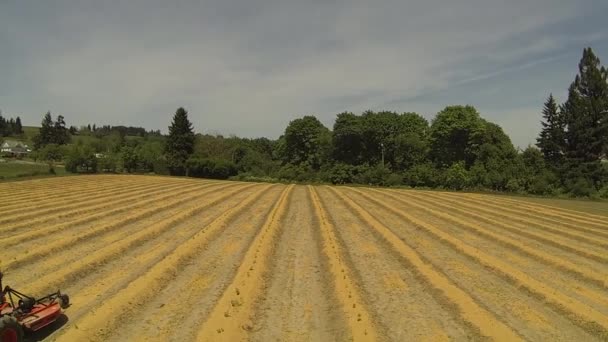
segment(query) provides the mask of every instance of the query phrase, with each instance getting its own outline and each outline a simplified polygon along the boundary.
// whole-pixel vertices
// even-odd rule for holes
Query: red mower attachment
[[[25,332],[30,332],[37,331],[54,322],[62,315],[62,309],[69,307],[69,296],[59,291],[38,299],[24,294],[7,286],[0,292],[0,342],[21,342]],[[2,279],[3,275],[0,271],[0,290],[2,287]]]

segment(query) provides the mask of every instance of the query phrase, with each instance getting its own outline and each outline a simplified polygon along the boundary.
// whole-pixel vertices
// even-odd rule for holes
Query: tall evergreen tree
[[[6,120],[2,117],[2,113],[0,110],[0,137],[7,135],[7,124]]]
[[[177,110],[169,127],[169,134],[166,141],[165,151],[169,167],[170,173],[176,175],[181,175],[185,174],[185,166],[188,159],[192,154],[194,150],[194,146],[195,138],[192,124],[188,118],[187,111],[181,107],[177,109]]]
[[[538,138],[537,139],[537,145],[543,154],[546,162],[555,169],[559,167],[563,161],[564,135],[564,122],[554,98],[551,93],[544,105],[543,112],[542,129]]]
[[[586,48],[579,64],[579,73],[569,88],[568,99],[562,107],[566,126],[565,138],[566,180],[570,187],[579,187],[600,188],[605,181],[605,177],[600,161],[608,141],[608,86],[607,79],[608,73],[606,69],[600,66],[600,60],[594,54],[591,48]]]
[[[53,131],[54,138],[53,143],[55,143],[59,145],[61,145],[69,143],[70,139],[70,135],[63,116],[59,115],[57,118],[56,122],[54,124],[54,133]]]
[[[50,111],[45,114],[41,123],[41,127],[37,135],[33,138],[35,148],[39,149],[47,145],[55,142],[54,135],[54,126],[52,118]]]
[[[23,131],[22,123],[21,120],[19,116],[18,115],[15,122],[15,126],[14,133],[18,135],[25,133]]]
[[[8,121],[8,126],[6,131],[6,135],[14,135],[15,133],[15,129],[16,123],[15,125],[15,120],[14,118],[10,118]]]

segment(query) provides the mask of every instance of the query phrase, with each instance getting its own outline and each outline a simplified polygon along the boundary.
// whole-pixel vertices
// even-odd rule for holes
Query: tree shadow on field
[[[36,332],[26,333],[24,340],[24,342],[35,342],[42,341],[48,338],[52,334],[58,330],[66,324],[69,320],[65,314],[61,314],[56,321]]]

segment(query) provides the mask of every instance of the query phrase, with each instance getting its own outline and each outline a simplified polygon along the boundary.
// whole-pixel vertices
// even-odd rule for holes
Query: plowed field
[[[70,294],[72,305],[64,312],[68,318],[41,332],[28,336],[28,340],[87,341],[380,341],[507,340],[579,341],[608,340],[608,217],[500,196],[422,191],[226,182],[164,177],[106,175],[44,179],[0,184],[0,268],[5,272],[5,283],[24,292],[39,295],[59,289]]]

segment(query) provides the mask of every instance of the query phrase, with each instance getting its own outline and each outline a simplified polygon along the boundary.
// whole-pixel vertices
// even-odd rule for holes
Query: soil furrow
[[[562,258],[554,258],[552,254],[541,252],[545,248],[541,245],[527,247],[522,249],[517,240],[505,241],[504,236],[497,234],[486,235],[486,229],[467,219],[461,219],[440,211],[434,210],[426,206],[419,205],[415,202],[402,200],[401,197],[388,194],[382,197],[382,192],[371,191],[374,196],[368,195],[363,192],[350,189],[362,198],[376,205],[379,201],[397,209],[407,208],[409,214],[436,226],[452,236],[492,255],[503,260],[509,260],[515,268],[523,270],[527,274],[541,282],[551,278],[553,287],[569,297],[574,298],[604,314],[608,314],[608,307],[604,298],[608,298],[608,291],[605,283],[607,267],[601,266],[593,273],[592,269],[577,269],[577,264]],[[579,292],[580,288],[584,288],[585,292]]]
[[[275,187],[227,225],[223,231],[186,265],[171,283],[156,296],[143,305],[141,309],[145,314],[133,319],[127,318],[122,324],[134,329],[125,329],[109,339],[113,341],[127,341],[139,339],[149,340],[186,341],[191,341],[195,339],[201,323],[212,309],[214,305],[232,279],[249,245],[270,213],[272,208],[282,192],[279,187]],[[144,252],[143,258],[148,259]]]
[[[339,248],[339,246],[336,235],[336,229],[329,220],[327,212],[321,203],[318,194],[312,186],[308,186],[308,190],[315,217],[318,224],[322,242],[322,250],[328,264],[329,272],[332,276],[333,290],[341,305],[342,311],[346,317],[348,328],[352,336],[352,341],[357,341],[378,340],[379,335],[377,332],[373,322],[372,317],[367,308],[367,304],[363,300],[363,296],[352,275],[353,272],[348,265],[343,262],[345,258],[345,252]]]
[[[571,234],[590,239],[601,239],[604,246],[608,247],[608,230],[600,228],[596,228],[590,227],[591,222],[586,222],[584,227],[576,222],[570,223],[563,219],[558,219],[550,218],[548,215],[535,212],[523,211],[512,206],[501,204],[494,204],[490,201],[475,198],[463,197],[448,193],[444,196],[457,199],[464,202],[472,203],[478,206],[498,210],[503,214],[507,214],[514,215],[520,218],[525,218],[529,222],[542,227],[550,227],[555,229],[565,230]],[[551,226],[548,225],[550,222]]]
[[[130,314],[123,315],[117,323],[111,327],[112,333],[105,334],[103,341],[147,340],[145,331],[149,331],[153,335],[152,339],[157,339],[162,333],[157,326],[169,317],[182,316],[188,313],[187,318],[192,319],[206,311],[197,309],[212,306],[217,295],[205,292],[201,298],[184,299],[183,294],[195,289],[183,289],[176,281],[180,279],[191,279],[190,283],[203,285],[216,283],[220,293],[230,276],[231,271],[221,264],[224,255],[213,254],[216,260],[216,264],[210,265],[205,257],[217,250],[216,241],[222,242],[225,231],[232,231],[237,236],[241,231],[233,224],[247,220],[246,215],[256,204],[270,196],[274,198],[278,197],[277,187],[259,187],[250,187],[227,200],[223,201],[204,211],[204,215],[199,214],[178,224],[147,241],[141,243],[96,268],[95,272],[90,273],[85,277],[76,279],[68,284],[67,289],[78,306],[70,308],[70,319],[77,323],[80,319],[85,319],[90,311],[96,309],[104,303],[105,299],[115,296],[163,260],[183,247],[185,243],[214,221],[221,217],[236,204],[242,201],[247,201],[249,205],[238,213],[233,220],[226,224],[225,230],[219,230],[209,237],[204,248],[198,248],[197,253],[181,263],[170,282],[159,284],[154,295],[145,299],[134,302],[138,315],[134,316]],[[191,329],[187,329],[184,321],[164,332],[172,331],[175,335],[168,334],[168,339],[177,341],[192,340],[183,336],[195,334],[200,324],[200,320],[195,320]],[[192,266],[197,264],[202,265],[208,273],[188,272],[193,271]],[[168,313],[163,308],[171,304],[178,304],[178,309]],[[191,312],[185,309],[191,304],[195,310]],[[197,303],[193,300],[201,300],[206,297],[207,302]],[[219,279],[211,279],[216,274]],[[181,336],[181,338],[170,338],[173,336]],[[179,298],[185,300],[178,303]],[[128,335],[134,333],[135,338]]]
[[[3,215],[0,221],[0,225],[7,227],[12,227],[8,223],[19,221],[19,225],[11,225],[20,227],[26,224],[39,224],[71,216],[76,214],[80,215],[90,212],[94,212],[112,205],[110,199],[116,198],[122,203],[129,199],[135,198],[144,195],[152,190],[162,190],[176,188],[171,184],[142,186],[138,185],[125,186],[108,189],[107,191],[90,193],[86,191],[81,192],[80,197],[86,199],[78,201],[68,201],[67,204],[51,204],[51,209],[47,206],[38,206],[33,210],[29,210],[25,207],[21,212],[10,215]]]
[[[518,213],[509,213],[501,208],[496,208],[483,203],[467,199],[448,196],[448,199],[452,199],[458,201],[459,205],[470,209],[485,213],[493,217],[505,219],[505,220],[525,225],[529,229],[533,229],[544,234],[554,234],[560,237],[567,238],[599,247],[603,250],[608,249],[608,242],[600,237],[596,236],[590,236],[578,230],[546,224],[541,220],[531,219],[524,215],[518,215]],[[445,199],[445,196],[433,194],[429,194],[429,196],[440,199]]]
[[[570,273],[584,280],[608,290],[608,276],[600,274],[593,270],[581,269],[580,265],[575,264],[569,261],[529,247],[517,240],[512,239],[485,229],[477,224],[470,221],[461,219],[448,213],[437,210],[431,208],[429,204],[423,205],[418,204],[414,201],[405,199],[402,195],[401,197],[392,195],[386,191],[382,192],[372,189],[367,191],[372,191],[377,194],[396,200],[404,205],[417,208],[426,212],[436,217],[442,218],[478,235],[481,235],[490,240],[522,253],[527,256],[537,259],[551,266],[554,266],[560,270]],[[357,189],[350,189],[369,199],[371,198],[363,192]]]
[[[44,192],[36,191],[30,191],[30,200],[25,202],[14,209],[10,210],[3,210],[2,213],[3,218],[18,214],[34,209],[40,210],[54,207],[58,205],[58,203],[69,203],[76,200],[82,200],[83,194],[88,194],[88,200],[98,199],[118,189],[123,189],[127,186],[133,189],[141,189],[141,187],[146,186],[152,187],[154,184],[138,184],[130,183],[127,185],[121,184],[110,187],[105,187],[101,188],[97,187],[93,187],[88,189],[79,189],[73,194],[69,196],[63,196],[55,198],[49,198]],[[33,196],[39,196],[42,198],[37,201],[33,200]]]
[[[479,263],[474,259],[453,249],[435,236],[397,215],[386,208],[347,189],[346,193],[376,219],[391,229],[393,233],[412,248],[420,253],[422,259],[464,291],[483,307],[520,335],[527,340],[551,340],[555,341],[594,340],[598,339],[535,296],[526,291],[522,291],[519,286],[505,280],[501,275]],[[479,242],[478,238],[465,232],[459,232],[457,228],[449,224],[410,207],[404,208],[387,201],[386,206],[394,207],[417,217],[430,224],[452,229],[451,234],[463,241]],[[512,261],[513,253],[508,253],[500,259]],[[482,244],[484,249],[497,248]]]
[[[207,191],[197,192],[192,195],[181,197],[177,200],[170,203],[161,203],[143,211],[132,215],[120,218],[112,222],[99,226],[95,226],[83,233],[68,236],[62,239],[55,240],[53,243],[46,244],[43,249],[39,249],[31,253],[25,254],[21,254],[2,266],[7,269],[15,268],[42,257],[46,256],[74,245],[85,241],[119,229],[125,224],[136,221],[153,213],[162,208],[166,209],[178,207],[183,204],[205,196],[213,190]]]
[[[277,235],[281,228],[280,223],[286,211],[288,200],[294,186],[289,184],[281,195],[264,224],[248,249],[238,269],[234,278],[202,325],[196,340],[203,341],[219,340],[234,341],[247,339],[249,332],[255,328],[251,320],[255,303],[263,289],[264,279],[267,273],[269,257],[273,251]]]
[[[0,195],[6,193],[6,197],[10,197],[12,200],[0,209],[0,215],[5,213],[9,214],[19,210],[25,207],[36,207],[38,204],[59,201],[68,196],[72,196],[76,193],[83,191],[100,190],[105,190],[111,187],[110,185],[100,188],[99,186],[91,185],[90,186],[66,189],[59,191],[58,189],[52,190],[36,189],[32,189],[26,192],[28,194],[21,196],[17,196],[9,190],[5,189],[0,189]],[[60,187],[59,183],[56,187]]]
[[[113,183],[109,183],[102,179],[97,180],[96,182],[90,181],[77,181],[77,179],[82,177],[76,177],[74,181],[67,184],[60,183],[60,179],[52,179],[54,182],[43,187],[39,186],[24,187],[22,186],[28,182],[19,182],[22,188],[16,191],[9,188],[4,187],[4,184],[0,184],[0,193],[5,192],[11,195],[11,202],[7,206],[0,209],[0,212],[17,208],[25,204],[43,202],[41,201],[53,200],[72,195],[75,192],[83,190],[100,189],[100,184],[104,185],[101,189],[114,186],[116,184],[122,184],[126,183],[125,181],[120,179]],[[44,197],[33,197],[32,194],[44,194]]]
[[[170,281],[175,278],[179,271],[207,246],[209,242],[219,234],[233,220],[257,201],[266,190],[270,189],[273,185],[268,185],[255,194],[224,212],[210,223],[196,233],[172,252],[149,268],[141,275],[132,281],[118,292],[106,299],[97,307],[93,309],[74,323],[74,328],[63,331],[58,337],[58,341],[71,341],[82,340],[105,341],[108,337],[113,335],[114,327],[119,326],[122,318],[127,317],[135,312],[139,306],[134,304],[156,295],[159,290],[167,286]]]
[[[546,284],[536,280],[508,263],[465,243],[434,226],[402,211],[397,210],[377,201],[378,205],[397,215],[418,227],[424,230],[456,251],[465,255],[491,270],[504,277],[505,280],[519,286],[521,290],[529,293],[544,301],[558,311],[562,313],[573,322],[590,333],[603,339],[608,337],[608,316],[605,315],[573,298],[567,296]]]
[[[505,223],[513,221],[497,220],[492,218],[492,215],[482,215],[477,213],[484,212],[478,208],[463,205],[461,202],[445,198],[435,197],[431,195],[426,196],[417,192],[408,195],[428,205],[432,205],[439,207],[452,213],[458,213],[466,217],[474,218],[479,221],[488,223],[495,227],[499,227],[503,230],[511,232],[517,236],[517,238],[524,237],[537,241],[545,245],[549,245],[585,258],[593,260],[601,263],[608,264],[608,255],[601,254],[601,251],[595,251],[595,246],[575,244],[571,241],[555,236],[550,236],[532,231],[523,225],[521,227],[511,223]],[[401,196],[404,192],[398,192]]]
[[[0,183],[0,190],[10,192],[16,203],[22,205],[31,202],[42,202],[48,200],[53,200],[65,198],[75,198],[79,195],[78,191],[86,191],[95,190],[104,191],[110,188],[115,188],[118,186],[132,185],[136,184],[145,185],[167,183],[174,183],[170,181],[166,182],[154,182],[154,176],[149,179],[141,178],[131,180],[119,176],[114,178],[113,180],[101,178],[95,182],[89,181],[84,182],[76,180],[72,181],[67,184],[63,183],[58,179],[44,187],[38,186],[23,187],[21,190],[12,190],[4,188]],[[46,197],[32,197],[32,194],[44,194]],[[2,213],[6,209],[3,208]]]
[[[482,199],[488,198],[497,203],[509,203],[520,206],[523,206],[533,211],[537,211],[550,212],[557,215],[561,218],[570,218],[578,220],[582,220],[583,223],[591,221],[600,224],[607,228],[606,221],[608,217],[600,215],[573,210],[537,203],[530,203],[523,200],[515,200],[493,196],[483,195],[473,195],[473,197],[478,197]]]
[[[589,209],[581,202],[529,200],[481,194],[348,187],[277,185],[137,175],[86,175],[0,183],[0,196],[9,200],[0,209],[0,267],[6,283],[28,294],[37,295],[60,289],[70,295],[72,305],[64,311],[68,319],[26,336],[26,341],[143,341],[154,340],[185,341],[412,341],[493,340],[608,341],[608,214],[600,202]]]
[[[6,251],[11,250],[13,246],[20,249],[24,248],[24,243],[41,238],[46,238],[48,234],[63,233],[73,230],[78,230],[83,225],[89,223],[98,224],[108,220],[117,215],[141,208],[144,208],[151,204],[156,204],[175,197],[175,193],[167,189],[157,191],[147,194],[146,200],[138,200],[138,196],[131,198],[111,202],[108,210],[101,211],[83,217],[70,220],[63,220],[59,223],[49,225],[45,225],[41,228],[33,227],[21,228],[16,231],[2,232],[3,240],[7,245]],[[184,187],[180,187],[180,196],[198,191],[202,189],[209,189],[215,187],[212,185],[207,186],[204,184],[199,185],[194,184]],[[160,197],[159,194],[166,193]],[[127,203],[129,203],[121,207],[121,205]],[[0,260],[2,255],[0,251]]]
[[[421,277],[450,303],[458,307],[458,312],[463,320],[469,325],[478,330],[481,336],[503,341],[513,341],[522,339],[516,332],[499,320],[490,312],[479,304],[468,294],[452,282],[434,267],[423,260],[419,253],[406,244],[387,227],[377,220],[364,209],[348,197],[334,189],[331,189],[333,193],[346,203],[348,207],[370,227],[381,235],[392,247],[397,252],[412,266]]]
[[[321,238],[308,192],[304,186],[296,186],[289,202],[286,214],[280,224],[283,226],[278,236],[275,249],[271,256],[265,288],[260,300],[255,306],[251,321],[256,323],[247,339],[251,341],[275,341],[279,340],[296,341],[333,341],[350,338],[351,331],[348,326],[340,303],[336,297],[337,293],[333,291],[331,272],[321,250]],[[350,302],[349,310],[354,310]],[[368,324],[361,321],[362,326]],[[369,333],[368,340],[373,337]]]
[[[30,293],[44,293],[57,287],[60,285],[65,286],[86,277],[101,266],[106,264],[112,260],[123,257],[123,254],[144,244],[155,239],[163,233],[168,231],[178,225],[215,206],[233,196],[239,191],[242,191],[246,189],[240,189],[230,193],[220,195],[201,205],[195,206],[186,211],[176,213],[162,220],[135,233],[124,239],[96,250],[95,253],[85,255],[77,260],[71,262],[69,268],[62,268],[44,276],[38,278],[35,285],[25,286]],[[247,188],[252,188],[257,185],[252,185]],[[41,262],[47,263],[47,259]]]

